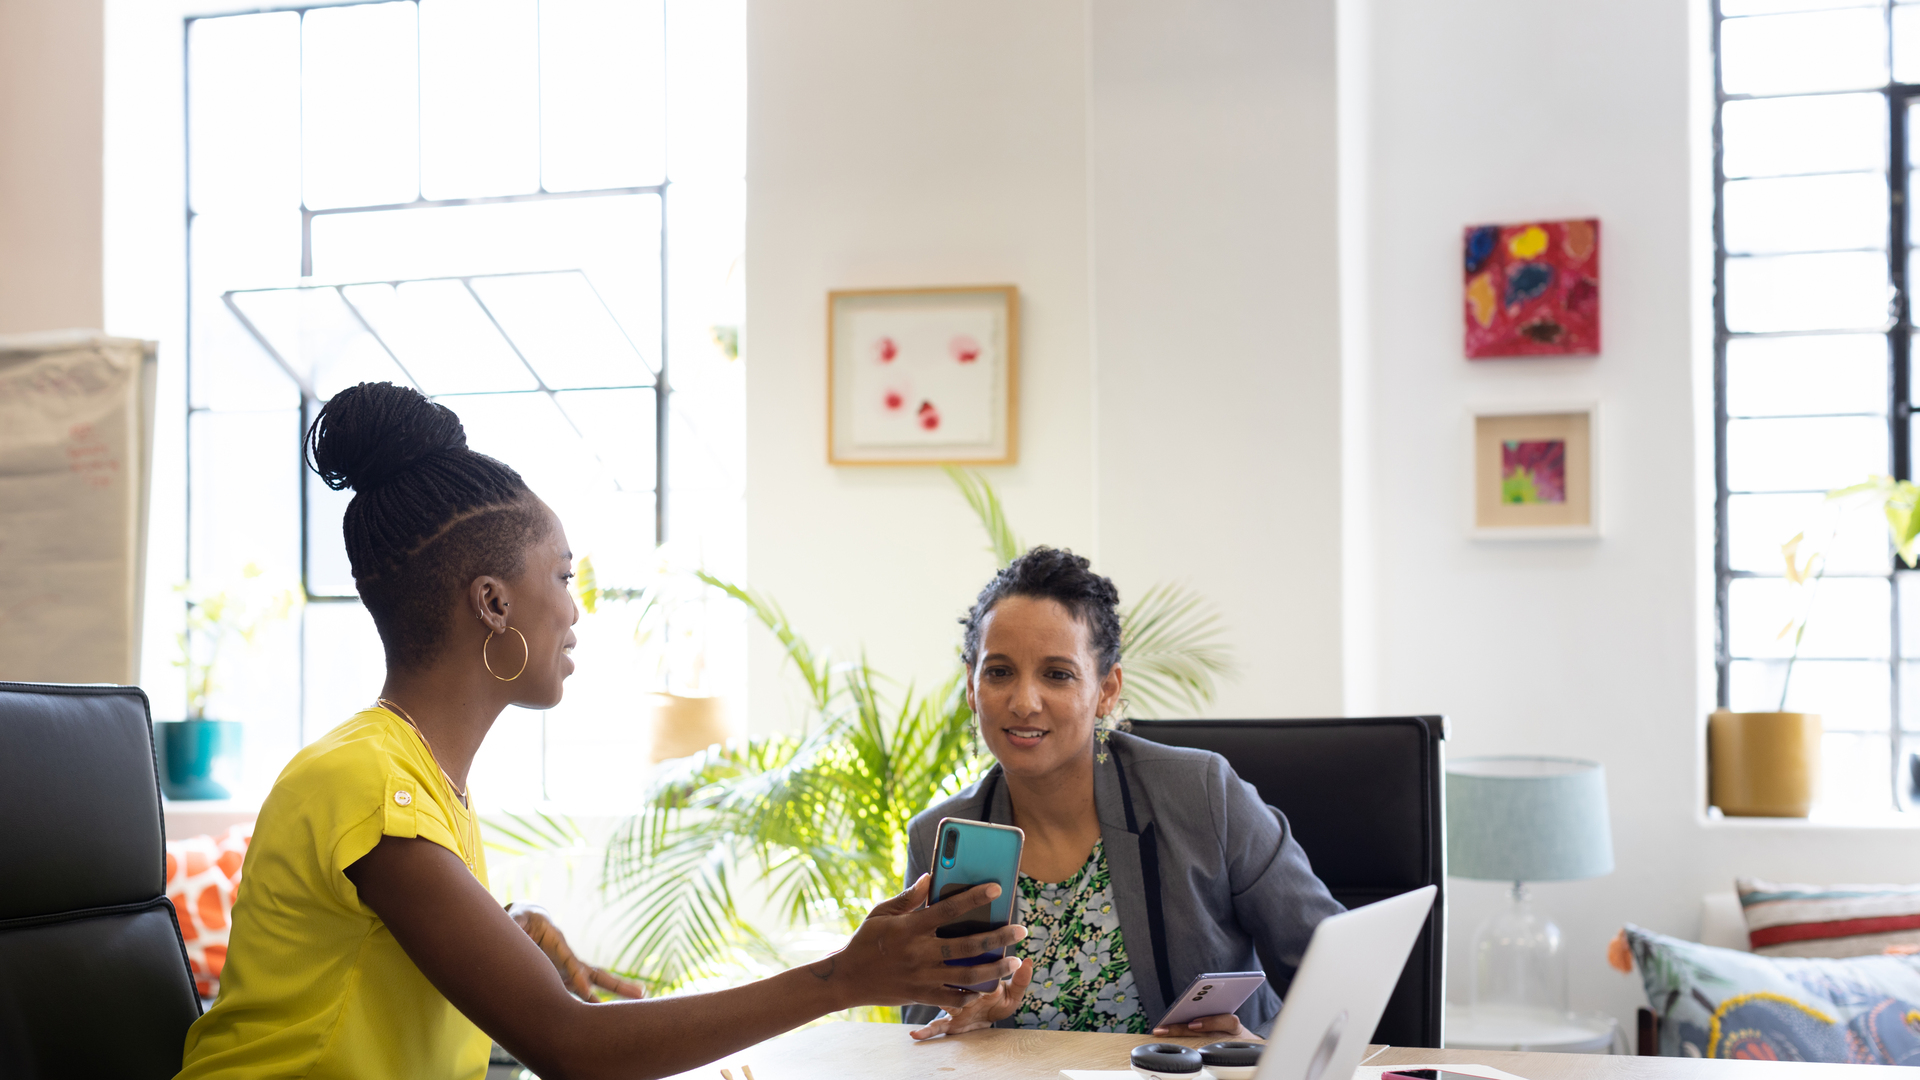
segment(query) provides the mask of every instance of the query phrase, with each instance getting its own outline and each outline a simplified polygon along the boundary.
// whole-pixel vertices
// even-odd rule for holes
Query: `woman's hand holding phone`
[[[1014,925],[963,937],[938,938],[935,930],[999,896],[1000,886],[989,882],[925,907],[930,879],[924,874],[908,890],[875,906],[844,949],[809,966],[807,971],[820,981],[841,983],[855,1005],[929,1004],[954,1013],[982,995],[950,987],[955,972],[946,962],[1004,950],[1028,936],[1024,926]],[[1004,958],[968,971],[1000,980],[1018,970],[1019,960]]]
[[[940,1035],[955,1035],[985,1027],[1014,1014],[1024,998],[1032,977],[1033,965],[1031,960],[1021,959],[1011,980],[999,983],[994,989],[972,995],[974,999],[957,1009],[948,1009],[945,1015],[909,1033],[914,1040],[925,1040]]]
[[[1264,1040],[1245,1029],[1237,1015],[1231,1013],[1198,1018],[1173,1027],[1155,1027],[1151,1033],[1156,1036],[1182,1036],[1220,1033],[1226,1035],[1229,1039],[1260,1042]]]

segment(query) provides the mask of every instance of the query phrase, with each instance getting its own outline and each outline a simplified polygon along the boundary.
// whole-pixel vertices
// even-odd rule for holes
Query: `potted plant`
[[[186,627],[175,636],[179,652],[173,663],[185,673],[186,719],[155,723],[161,786],[169,800],[229,799],[240,759],[242,727],[237,721],[206,718],[210,699],[220,686],[215,676],[234,645],[249,646],[264,626],[286,617],[297,601],[297,593],[290,589],[267,593],[261,582],[263,571],[251,562],[242,569],[239,583],[210,593],[197,591],[190,582],[177,587],[187,601]]]
[[[1829,514],[1815,541],[1803,530],[1782,545],[1785,581],[1794,591],[1793,611],[1777,638],[1793,637],[1776,709],[1768,712],[1715,711],[1709,719],[1709,802],[1729,816],[1807,817],[1819,792],[1823,727],[1821,715],[1787,710],[1789,691],[1827,563],[1826,550],[1836,534],[1834,513],[1877,508],[1884,514],[1895,555],[1911,569],[1920,558],[1920,488],[1910,481],[1877,475],[1861,483],[1828,492]]]

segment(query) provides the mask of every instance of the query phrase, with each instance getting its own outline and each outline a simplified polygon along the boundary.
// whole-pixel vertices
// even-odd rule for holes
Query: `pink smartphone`
[[[1205,973],[1195,978],[1154,1028],[1163,1028],[1186,1024],[1199,1018],[1235,1012],[1266,980],[1263,972]]]

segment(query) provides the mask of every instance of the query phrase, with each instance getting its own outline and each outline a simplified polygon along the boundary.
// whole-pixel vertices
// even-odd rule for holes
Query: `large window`
[[[339,530],[346,499],[301,470],[301,432],[331,394],[365,379],[411,384],[461,415],[473,447],[512,464],[560,515],[575,555],[591,555],[604,582],[642,584],[670,539],[684,560],[733,573],[740,563],[743,436],[737,351],[743,212],[743,45],[738,4],[666,0],[399,0],[190,19],[186,27],[189,269],[187,574],[199,590],[232,582],[248,564],[305,596],[293,619],[220,674],[219,712],[247,723],[245,790],[261,792],[296,749],[372,700],[383,672],[378,640],[354,593]],[[562,706],[545,714],[508,710],[475,765],[476,792],[491,805],[536,802],[564,783],[571,798],[621,799],[645,759],[642,692],[655,689],[633,656],[632,622],[615,615],[581,621],[580,669]],[[737,644],[721,626],[710,633],[701,689],[727,691],[738,681]]]
[[[1823,809],[1844,814],[1906,807],[1910,756],[1920,741],[1920,575],[1896,569],[1883,521],[1872,509],[1848,511],[1824,494],[1876,474],[1912,476],[1911,325],[1907,289],[1911,228],[1907,209],[1920,82],[1920,4],[1809,0],[1721,0],[1713,16],[1718,102],[1715,124],[1717,579],[1719,702],[1746,711],[1786,707],[1825,715]],[[1825,575],[1809,588],[1786,579],[1782,544],[1801,533],[1826,552]],[[1795,634],[1781,632],[1803,612],[1811,614],[1788,685]]]

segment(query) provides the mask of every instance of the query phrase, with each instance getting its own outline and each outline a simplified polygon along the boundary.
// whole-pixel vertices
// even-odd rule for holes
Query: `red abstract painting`
[[[1464,234],[1464,285],[1465,349],[1468,359],[1550,355],[1593,355],[1600,351],[1599,276],[1599,222],[1595,218],[1501,226],[1491,225],[1467,227]]]

